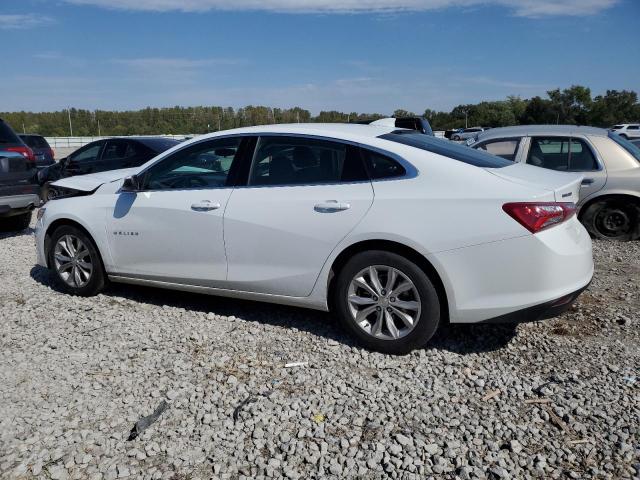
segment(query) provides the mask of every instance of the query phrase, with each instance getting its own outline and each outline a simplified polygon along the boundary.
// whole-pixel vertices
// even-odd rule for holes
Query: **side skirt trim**
[[[121,283],[154,287],[217,296],[270,303],[300,307],[323,311],[329,311],[326,302],[323,303],[312,300],[311,297],[291,297],[287,296],[234,290],[164,281],[141,278],[131,276],[115,275],[108,275],[109,280],[117,283]]]

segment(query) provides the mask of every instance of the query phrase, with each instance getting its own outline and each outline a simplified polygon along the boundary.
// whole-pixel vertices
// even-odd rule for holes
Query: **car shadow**
[[[25,236],[32,236],[35,231],[33,228],[29,228],[21,230],[16,231],[8,228],[0,224],[0,240],[8,238],[18,237]]]
[[[193,293],[142,286],[112,283],[103,293],[105,296],[126,299],[145,304],[174,307],[196,312],[209,313],[226,316],[234,316],[242,320],[286,328],[294,328],[341,343],[350,347],[360,348],[356,341],[342,329],[336,317],[330,313],[295,307]],[[516,325],[502,325],[485,324],[481,325],[443,325],[426,348],[444,350],[463,355],[499,350],[508,344],[516,335]],[[51,271],[41,266],[34,266],[30,273],[34,280],[60,293],[64,291]]]

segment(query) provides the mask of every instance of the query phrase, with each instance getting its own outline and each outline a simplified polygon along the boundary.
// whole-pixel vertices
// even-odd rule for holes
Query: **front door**
[[[223,215],[233,188],[228,185],[229,172],[239,156],[241,140],[237,137],[208,140],[190,145],[173,153],[150,167],[139,175],[140,192],[118,192],[114,210],[108,221],[108,233],[110,249],[118,273],[132,275],[144,278],[195,285],[216,286],[225,279],[227,266],[223,235]]]
[[[373,191],[357,148],[337,142],[291,136],[272,136],[259,139],[248,176],[247,186],[234,189],[225,214],[224,225],[228,263],[228,287],[239,290],[293,296],[309,296],[326,260],[334,248],[362,219],[373,202]]]

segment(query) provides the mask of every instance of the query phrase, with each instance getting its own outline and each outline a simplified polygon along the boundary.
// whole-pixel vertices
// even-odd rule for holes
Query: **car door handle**
[[[581,185],[584,186],[590,185],[594,183],[595,180],[591,178],[585,178],[584,180],[583,178]]]
[[[195,203],[191,205],[191,209],[195,211],[209,211],[216,210],[220,208],[221,208],[221,204],[216,202],[215,203],[208,200],[204,200],[197,203]]]
[[[350,208],[350,204],[336,201],[337,200],[331,200],[322,202],[315,205],[314,208],[315,211],[321,213],[332,213],[347,210]]]

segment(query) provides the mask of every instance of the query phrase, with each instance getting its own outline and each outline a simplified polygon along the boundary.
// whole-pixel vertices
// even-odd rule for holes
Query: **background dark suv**
[[[42,168],[51,165],[55,163],[54,156],[54,152],[47,141],[43,136],[34,134],[18,134],[21,140],[33,151],[37,168]]]
[[[13,130],[4,120],[0,119],[0,152],[15,152],[21,154],[27,161],[35,167],[35,157],[34,153],[19,137]]]

